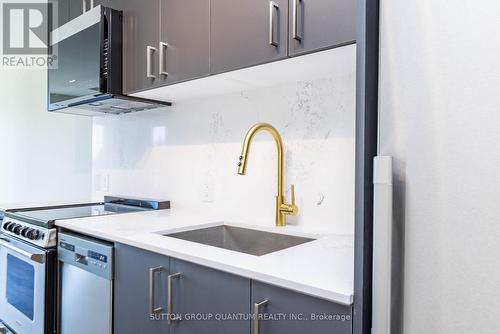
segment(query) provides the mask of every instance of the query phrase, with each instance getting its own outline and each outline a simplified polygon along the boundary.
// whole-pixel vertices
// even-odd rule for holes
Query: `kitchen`
[[[423,212],[413,212],[413,202],[414,180],[447,173],[436,165],[421,166],[409,159],[426,148],[415,143],[433,127],[413,114],[398,113],[402,104],[413,113],[409,92],[420,93],[425,102],[427,78],[418,76],[417,66],[439,73],[431,60],[411,58],[421,41],[409,47],[398,33],[412,14],[392,1],[252,0],[235,1],[219,0],[94,0],[21,3],[3,0],[3,56],[14,57],[34,54],[56,60],[48,66],[0,66],[0,127],[4,160],[0,168],[0,204],[2,215],[0,246],[0,333],[305,333],[428,333],[470,332],[471,323],[457,324],[440,303],[455,301],[456,294],[444,295],[431,277],[449,280],[463,264],[448,254],[446,264],[421,258],[420,252],[447,253],[449,243],[438,247],[421,241],[438,237],[428,225],[404,225]],[[441,204],[439,195],[454,187],[434,179],[434,192],[422,192],[439,205],[431,214],[460,203],[466,213],[471,197],[459,192]],[[474,166],[488,176],[491,170],[469,159],[451,170],[458,178]],[[447,317],[448,322],[436,322],[431,315],[422,323],[414,318],[426,308]],[[495,137],[493,128],[470,137],[486,148]],[[442,44],[454,47],[461,39],[434,28]],[[471,154],[476,145],[450,143],[450,151]],[[494,333],[496,325],[485,318],[476,332]],[[456,121],[446,134],[479,126]],[[471,282],[461,279],[444,290],[452,292]],[[487,230],[467,230],[468,234],[484,240]],[[437,19],[427,12],[416,10],[421,20]],[[458,72],[459,59],[452,57],[447,66]],[[15,27],[31,37],[16,40]],[[427,263],[430,276],[414,271]],[[478,21],[475,28],[479,32],[490,25]],[[415,288],[429,286],[429,293],[418,294]],[[443,139],[435,133],[434,142],[426,142],[429,148]],[[475,189],[472,182],[464,178],[464,189]],[[485,301],[495,310],[494,294]],[[488,306],[473,307],[471,317]],[[419,124],[414,130],[402,115]],[[404,84],[398,87],[391,79],[394,75]],[[495,75],[482,85],[494,86]],[[397,8],[407,16],[397,20]],[[463,92],[454,96],[464,100],[469,96]],[[464,113],[447,115],[452,121]],[[477,179],[487,190],[487,179]],[[474,249],[484,256],[478,241]],[[444,299],[425,299],[438,294]],[[405,51],[406,58],[393,57]]]

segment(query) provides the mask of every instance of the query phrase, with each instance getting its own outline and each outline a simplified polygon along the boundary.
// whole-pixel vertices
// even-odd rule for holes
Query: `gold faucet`
[[[265,123],[259,123],[250,128],[246,136],[243,145],[242,152],[239,158],[238,169],[238,175],[245,175],[248,158],[249,147],[255,134],[262,130],[268,131],[273,137],[276,143],[278,155],[278,177],[276,203],[276,226],[282,227],[286,225],[286,215],[297,215],[298,211],[298,208],[295,204],[295,188],[292,183],[291,190],[292,203],[287,205],[283,188],[284,180],[284,146],[280,134],[272,125]]]

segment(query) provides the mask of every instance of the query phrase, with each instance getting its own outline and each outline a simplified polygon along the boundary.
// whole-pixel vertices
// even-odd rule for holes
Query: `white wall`
[[[333,50],[333,55],[327,67],[333,69],[311,79],[229,93],[223,95],[184,100],[167,109],[161,111],[94,119],[94,196],[100,199],[104,193],[166,198],[172,201],[173,207],[194,210],[209,210],[218,214],[222,219],[241,223],[273,225],[276,189],[276,147],[269,134],[261,133],[251,149],[246,177],[237,175],[237,163],[245,133],[255,123],[261,121],[271,122],[282,134],[286,150],[286,187],[295,182],[300,215],[289,219],[289,223],[315,229],[348,234],[353,233],[354,179],[355,54],[355,45]],[[109,174],[109,188],[102,184]]]
[[[87,199],[91,198],[91,119],[85,118],[47,113],[47,83],[46,72],[42,70],[10,69],[0,71],[0,152],[1,156],[0,171],[0,203],[27,202],[45,202]]]
[[[442,333],[500,333],[498,314],[500,307],[500,204],[500,59],[500,26],[498,22],[499,1],[381,0],[381,41],[380,98],[381,126],[380,153],[395,156],[396,217],[404,239],[404,292],[403,331],[395,331],[403,334]]]

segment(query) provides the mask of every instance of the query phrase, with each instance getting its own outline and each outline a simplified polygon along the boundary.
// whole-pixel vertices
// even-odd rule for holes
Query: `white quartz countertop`
[[[195,213],[184,210],[166,210],[142,212],[56,221],[56,225],[77,232],[106,240],[125,244],[227,272],[281,287],[346,305],[351,305],[353,301],[354,271],[354,260],[353,237],[349,235],[315,234],[293,226],[288,226],[283,228],[241,225],[201,213]],[[256,256],[161,235],[203,227],[215,226],[223,224],[279,233],[315,238],[316,240],[276,252],[260,256]]]

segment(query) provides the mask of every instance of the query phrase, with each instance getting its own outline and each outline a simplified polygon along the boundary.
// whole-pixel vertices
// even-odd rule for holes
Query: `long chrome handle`
[[[269,44],[273,46],[278,47],[279,45],[279,41],[276,41],[276,37],[277,33],[275,35],[275,31],[279,33],[279,29],[276,25],[278,20],[274,20],[276,12],[276,16],[279,16],[279,8],[278,4],[273,1],[270,1],[269,5]]]
[[[155,274],[163,271],[167,271],[165,267],[159,266],[160,267],[150,268],[149,271],[149,296],[150,314],[157,314],[164,310],[163,309],[162,307],[156,307],[155,302]]]
[[[173,316],[173,280],[179,278],[181,275],[181,273],[176,273],[168,276],[167,283],[168,304],[167,305],[167,314],[168,324],[172,324],[173,321],[176,321],[180,319],[173,319],[172,314]]]
[[[167,61],[166,56],[167,54],[168,44],[163,42],[160,42],[159,48],[160,46],[159,59],[159,74],[161,75],[168,76],[167,67]]]
[[[298,19],[299,12],[298,7],[302,1],[303,0],[293,0],[293,9],[292,28],[292,38],[300,42],[302,39],[302,37],[299,32],[299,27],[298,23],[299,17]]]
[[[147,60],[147,64],[146,74],[147,78],[151,79],[155,79],[157,77],[153,74],[152,61],[153,55],[157,50],[156,48],[151,46],[147,46],[146,54]]]
[[[254,304],[254,319],[253,317],[254,325],[254,334],[260,334],[260,319],[261,309],[262,307],[267,305],[269,302],[268,300],[264,300],[263,302],[257,303]]]
[[[33,261],[41,264],[45,263],[45,254],[39,253],[31,253],[24,250],[18,248],[9,244],[10,240],[8,238],[2,237],[0,240],[0,246],[2,246],[16,252],[17,253]]]

